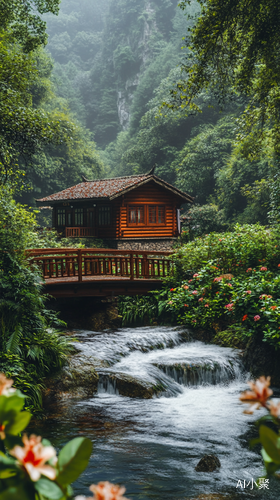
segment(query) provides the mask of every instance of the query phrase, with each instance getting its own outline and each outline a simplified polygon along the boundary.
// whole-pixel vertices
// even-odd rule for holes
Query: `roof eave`
[[[95,197],[91,198],[87,197],[88,198],[75,198],[73,199],[69,198],[54,200],[49,200],[43,199],[37,199],[35,200],[39,207],[46,204],[47,203],[51,205],[55,205],[55,204],[68,202],[69,203],[81,202],[88,201],[92,202],[95,201],[100,201],[109,200],[109,197]]]
[[[194,199],[194,198],[187,194],[182,192],[176,188],[175,188],[164,181],[153,175],[151,175],[144,180],[143,180],[138,183],[128,187],[120,192],[115,194],[110,197],[109,198],[110,201],[121,196],[134,189],[142,186],[151,181],[153,181],[157,184],[166,189],[170,191],[177,196],[183,200],[188,203],[193,203]]]

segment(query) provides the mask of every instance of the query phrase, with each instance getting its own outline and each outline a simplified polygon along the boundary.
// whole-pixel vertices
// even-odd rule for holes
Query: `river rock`
[[[113,391],[118,391],[119,394],[132,398],[151,399],[154,395],[159,393],[163,389],[158,386],[125,373],[111,371],[102,371],[98,370],[99,374],[99,384],[103,385],[104,389],[108,390],[108,385],[109,383]]]
[[[221,467],[221,464],[217,456],[213,455],[209,454],[211,455],[206,455],[202,457],[195,468],[196,472],[212,472]]]

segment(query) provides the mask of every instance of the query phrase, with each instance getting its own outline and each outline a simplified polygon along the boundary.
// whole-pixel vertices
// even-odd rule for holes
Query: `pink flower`
[[[255,322],[260,320],[260,316],[259,315],[255,315],[254,318],[254,320]]]
[[[192,276],[195,277],[200,276],[198,275],[200,274],[196,273]]]
[[[191,279],[187,281],[189,282],[190,283],[194,280]]]
[[[11,379],[7,379],[5,375],[2,373],[0,373],[0,395],[4,395],[7,396],[16,391],[16,389],[11,387],[13,383],[13,380]]]
[[[193,295],[197,295],[198,293],[197,289],[196,291],[195,289],[192,293]]]
[[[234,305],[234,303],[230,303],[225,306],[225,308],[229,309],[227,310],[232,310],[232,309]]]
[[[269,388],[270,384],[270,377],[266,378],[263,376],[257,379],[255,383],[251,381],[248,383],[252,390],[243,392],[240,397],[240,400],[245,403],[249,403],[252,405],[248,409],[243,412],[251,415],[254,410],[260,408],[261,406],[265,407],[268,399],[274,392]]]
[[[267,271],[267,267],[261,267],[260,270],[263,271]]]
[[[32,481],[38,481],[42,474],[52,480],[54,480],[56,476],[56,470],[45,463],[56,456],[56,450],[51,446],[44,446],[41,444],[41,436],[31,435],[29,439],[25,433],[22,438],[24,447],[17,445],[11,450],[9,451],[10,455],[14,456],[29,475]]]
[[[168,303],[169,305],[173,304],[173,301],[169,301]]]
[[[91,485],[89,489],[93,492],[94,495],[92,499],[87,499],[90,500],[128,500],[123,495],[126,489],[125,487],[119,487],[118,485],[112,484],[107,481],[103,482],[100,482],[96,485]]]
[[[205,304],[205,307],[209,307],[209,304]]]
[[[245,293],[249,294],[253,293],[249,290],[245,291]]]
[[[182,287],[187,290],[188,288],[189,290],[189,286],[186,285]]]
[[[245,271],[248,272],[252,271],[252,268],[249,268]]]
[[[216,279],[215,277],[213,281],[215,282],[219,282],[223,279],[219,277],[216,277]]]
[[[201,302],[205,299],[201,298],[197,301],[200,302]]]

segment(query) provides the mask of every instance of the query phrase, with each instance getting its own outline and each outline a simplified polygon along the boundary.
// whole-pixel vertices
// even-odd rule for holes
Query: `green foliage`
[[[126,325],[139,323],[142,324],[146,322],[151,323],[153,319],[158,316],[158,307],[157,300],[152,296],[136,296],[134,297],[120,296],[118,302],[118,309],[119,313],[122,317],[122,323],[124,326]]]
[[[26,434],[21,439],[20,434],[28,425],[31,415],[28,411],[22,411],[24,404],[24,395],[18,390],[11,388],[12,381],[0,374],[1,380],[0,405],[0,499],[31,500],[65,500],[73,498],[73,491],[70,484],[77,479],[87,466],[92,450],[92,444],[89,439],[82,437],[74,438],[63,447],[56,461],[56,453],[50,442],[33,435],[28,438]]]
[[[235,276],[247,276],[246,270],[250,267],[255,268],[262,262],[274,269],[278,266],[279,254],[278,250],[280,242],[279,226],[272,229],[267,229],[260,225],[246,225],[242,226],[237,224],[233,231],[229,232],[208,234],[203,237],[197,238],[178,249],[176,255],[176,264],[180,270],[181,276],[185,278],[191,278],[193,274],[199,270],[206,264],[210,262],[217,266],[221,273],[231,273]]]
[[[6,190],[2,190],[0,204],[0,327],[1,331],[0,346],[1,357],[0,369],[14,379],[16,384],[28,397],[28,404],[37,409],[41,407],[41,398],[40,391],[43,379],[62,366],[66,362],[67,354],[71,348],[68,340],[54,330],[54,326],[61,326],[57,318],[45,308],[45,299],[41,294],[42,282],[37,268],[31,269],[24,249],[31,244],[35,230],[35,216],[24,208],[13,201],[11,193]]]
[[[5,31],[10,30],[9,37],[11,41],[20,43],[23,47],[25,52],[29,52],[41,45],[46,44],[47,38],[46,31],[46,24],[40,16],[45,13],[50,12],[54,14],[58,14],[59,4],[59,0],[34,0],[32,3],[21,0],[9,0],[9,2],[1,2],[0,15],[0,20],[1,28]]]
[[[191,240],[198,236],[201,236],[207,233],[221,230],[226,229],[225,219],[224,212],[218,209],[217,205],[210,204],[212,205],[194,205],[188,210],[184,216],[185,220],[181,237],[181,243],[185,241]]]
[[[237,94],[247,96],[249,100],[247,107],[239,122],[240,128],[239,140],[244,143],[246,154],[252,158],[258,157],[260,152],[266,149],[269,144],[278,155],[279,149],[279,117],[278,113],[279,87],[278,83],[280,70],[279,59],[279,45],[278,32],[280,24],[280,15],[278,5],[272,0],[253,0],[249,2],[241,0],[209,0],[205,1],[199,0],[201,12],[190,31],[186,41],[192,55],[183,66],[185,77],[172,92],[174,101],[170,106],[198,108],[195,99],[203,89],[211,87],[220,100]],[[184,9],[190,3],[184,0],[179,5]]]
[[[280,270],[279,253],[280,237],[279,226],[269,230],[259,226],[237,226],[233,232],[213,233],[196,239],[180,247],[174,256],[174,265],[166,284],[160,292],[153,293],[151,299],[144,298],[140,301],[125,299],[122,304],[122,314],[127,322],[144,316],[145,306],[155,320],[169,318],[169,322],[174,321],[196,328],[202,328],[218,334],[217,341],[223,345],[246,344],[250,337],[256,335],[276,349],[280,349]]]

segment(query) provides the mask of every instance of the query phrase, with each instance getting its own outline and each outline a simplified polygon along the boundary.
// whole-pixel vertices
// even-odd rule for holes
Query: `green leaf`
[[[16,414],[22,410],[24,404],[25,398],[20,392],[21,391],[17,391],[10,396],[0,396],[0,421],[4,422],[5,418],[5,415],[7,415],[11,412],[13,413],[11,414]]]
[[[23,411],[18,414],[12,419],[11,423],[7,424],[6,429],[7,434],[17,435],[19,433],[24,429],[26,428],[31,418],[31,413],[27,411]]]
[[[2,470],[0,470],[0,479],[5,479],[16,475],[17,471],[16,468],[6,468]]]
[[[276,464],[280,464],[280,439],[276,433],[267,427],[262,425],[259,430],[260,438],[260,440],[266,452],[271,459],[271,461],[275,462]]]
[[[40,478],[37,482],[33,483],[36,490],[37,491],[42,495],[47,498],[53,500],[57,500],[61,499],[64,495],[63,491],[60,488],[56,483],[46,478]]]
[[[263,447],[261,450],[261,452],[262,456],[265,463],[273,463],[273,461],[269,455],[267,453]]]
[[[85,469],[87,467],[88,463],[92,450],[92,442],[88,438],[78,437],[72,440],[65,445],[60,452],[58,458],[58,462],[59,474],[57,478],[57,482],[64,485],[74,482]]]

